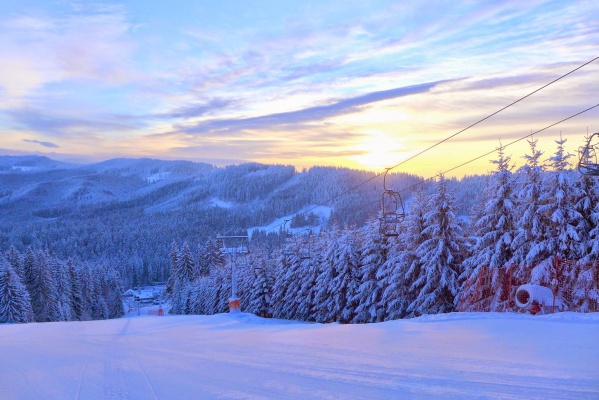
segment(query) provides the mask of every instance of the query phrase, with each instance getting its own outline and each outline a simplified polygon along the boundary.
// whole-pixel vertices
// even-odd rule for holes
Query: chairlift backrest
[[[578,169],[580,173],[584,175],[595,176],[599,176],[599,164],[597,158],[597,149],[599,146],[599,132],[592,134],[588,139],[586,145],[579,148],[579,158]]]
[[[389,170],[388,168],[385,173],[383,186],[384,190],[382,196],[381,206],[382,210],[381,212],[379,232],[382,236],[389,237],[399,236],[399,225],[405,218],[405,212],[403,202],[399,193],[391,189],[387,188],[386,181],[386,177]]]

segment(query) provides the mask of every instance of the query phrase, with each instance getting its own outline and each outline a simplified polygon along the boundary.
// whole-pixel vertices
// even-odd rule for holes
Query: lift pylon
[[[240,312],[240,300],[237,295],[237,259],[239,255],[245,255],[250,252],[245,244],[248,240],[248,236],[219,236],[216,238],[222,240],[223,246],[220,250],[222,254],[227,254],[231,257],[232,265],[231,278],[232,282],[231,287],[231,296],[229,299],[229,306],[230,312]],[[226,243],[233,244],[237,244],[237,246],[227,247]]]

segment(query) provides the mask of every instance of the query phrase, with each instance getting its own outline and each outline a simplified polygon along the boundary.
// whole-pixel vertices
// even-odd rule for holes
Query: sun
[[[380,131],[369,131],[365,140],[355,147],[361,154],[354,157],[354,161],[366,169],[371,170],[381,170],[387,167],[391,167],[400,161],[400,155],[402,151],[402,147],[397,138],[391,137],[388,133]]]

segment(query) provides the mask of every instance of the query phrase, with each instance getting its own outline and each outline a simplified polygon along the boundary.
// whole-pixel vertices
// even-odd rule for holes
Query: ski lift
[[[599,146],[599,132],[595,132],[588,139],[586,145],[579,148],[579,158],[578,169],[580,173],[584,175],[595,176],[599,176],[599,165],[597,157],[597,149]],[[594,138],[596,140],[593,142]]]
[[[379,229],[381,235],[387,237],[394,237],[399,236],[399,225],[405,218],[405,212],[403,202],[399,193],[386,187],[386,178],[390,168],[387,168],[384,177],[384,186],[383,184],[384,191],[382,195],[382,213],[380,219],[379,217],[380,225]]]
[[[298,255],[301,261],[302,260],[307,260],[312,258],[311,253],[311,242],[312,234],[311,229],[308,233],[307,247],[303,247],[298,243],[297,242]]]
[[[296,254],[296,251],[292,248],[296,246],[291,245],[289,239],[293,239],[293,234],[286,228],[286,224],[291,220],[286,219],[285,221],[284,219],[283,225],[281,231],[282,236],[285,238],[285,246],[283,250],[283,255],[286,257],[292,256]],[[295,243],[295,240],[292,241]]]
[[[306,247],[297,234],[293,234],[286,229],[285,225],[290,220],[285,220],[283,226],[282,232],[286,239],[285,242],[285,246],[283,250],[283,256],[288,257],[295,256],[300,260],[304,260],[311,259],[311,230],[309,233],[308,242]]]
[[[281,234],[286,238],[292,238],[293,236],[292,231],[291,233],[290,229],[287,229],[286,224],[291,221],[289,219],[285,219],[282,227]]]

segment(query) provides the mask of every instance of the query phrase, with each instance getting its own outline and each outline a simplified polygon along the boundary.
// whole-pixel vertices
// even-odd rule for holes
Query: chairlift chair
[[[597,157],[597,148],[599,145],[599,132],[592,134],[588,139],[586,145],[579,148],[579,158],[578,169],[580,173],[584,175],[595,176],[599,176],[599,165]],[[595,137],[595,143],[593,141]]]
[[[382,195],[382,208],[381,217],[379,218],[380,224],[380,234],[387,237],[394,237],[399,236],[399,225],[405,218],[405,209],[399,193],[386,187],[386,178],[389,168],[385,171],[384,180],[384,191]]]

